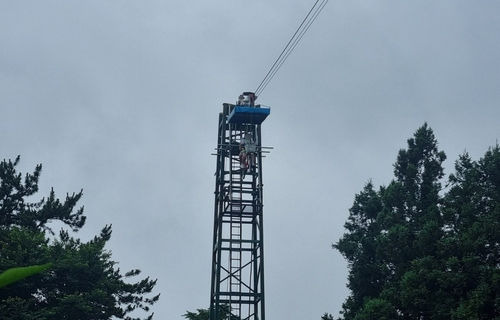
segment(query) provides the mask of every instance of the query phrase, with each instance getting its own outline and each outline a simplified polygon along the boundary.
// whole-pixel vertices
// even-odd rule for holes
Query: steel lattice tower
[[[251,105],[239,105],[223,104],[223,112],[219,114],[215,193],[213,247],[210,308],[210,320],[220,320],[230,310],[230,319],[253,320],[265,320],[264,283],[263,211],[261,123],[269,113],[271,109],[253,105],[253,100]],[[242,167],[240,151],[249,140],[253,142],[255,151],[248,155],[250,162],[248,168]]]

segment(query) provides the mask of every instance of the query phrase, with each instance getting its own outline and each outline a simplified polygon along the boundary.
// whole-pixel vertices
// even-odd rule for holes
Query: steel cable
[[[328,1],[329,0],[317,0],[312,7],[295,32],[290,39],[261,82],[255,91],[257,98],[264,90],[288,57],[298,44],[304,35],[308,30],[312,24],[316,19]]]
[[[299,43],[312,24],[316,19],[328,1],[329,0],[323,0],[320,4],[316,9],[311,17],[304,27],[293,41],[290,47],[286,51],[282,58],[277,64],[265,81],[260,87],[258,92],[258,94],[256,90],[256,96],[260,95],[267,86],[284,63],[288,57]]]

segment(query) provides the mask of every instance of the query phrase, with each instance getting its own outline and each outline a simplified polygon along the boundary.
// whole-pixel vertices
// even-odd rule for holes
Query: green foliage
[[[47,223],[58,220],[64,223],[75,231],[79,230],[84,225],[86,217],[83,214],[83,207],[79,208],[74,213],[76,204],[83,194],[83,192],[75,193],[71,195],[67,194],[65,201],[63,202],[56,198],[53,188],[48,197],[42,199],[38,202],[32,203],[25,202],[26,198],[35,194],[38,190],[38,183],[42,167],[41,165],[37,165],[33,174],[26,174],[23,180],[21,173],[17,173],[15,167],[20,161],[19,155],[14,162],[10,161],[5,161],[0,162],[0,198],[1,202],[0,211],[0,226],[18,226],[32,230],[44,230],[51,231]]]
[[[208,309],[197,309],[197,311],[195,312],[186,311],[186,313],[182,316],[185,318],[189,320],[209,320],[209,317],[210,313]]]
[[[500,318],[500,270],[500,149],[498,145],[487,151],[479,161],[474,161],[466,154],[462,155],[456,163],[454,172],[446,181],[446,189],[442,188],[443,172],[442,163],[446,158],[445,154],[438,150],[437,142],[431,129],[426,124],[417,130],[413,138],[409,139],[407,149],[400,150],[394,168],[395,178],[386,186],[376,190],[370,181],[356,197],[345,226],[347,232],[333,245],[349,262],[348,287],[352,292],[343,305],[342,318],[347,320],[384,319],[493,319]]]
[[[53,264],[50,263],[46,263],[48,264],[23,267],[11,268],[5,271],[0,274],[0,288],[4,287],[12,283],[16,282],[33,275],[37,274],[46,270]]]
[[[209,309],[197,309],[197,311],[195,312],[186,311],[186,313],[182,316],[185,318],[189,320],[209,320],[210,318],[210,313]],[[227,305],[223,305],[220,309],[221,311],[220,320],[237,320],[241,319],[238,316],[234,315],[230,312],[230,307]]]
[[[397,319],[397,313],[391,303],[383,299],[376,298],[372,299],[369,299],[363,306],[361,310],[357,314],[354,319],[357,320],[390,320]]]
[[[321,320],[333,320],[333,316],[331,314],[325,313],[324,313],[321,318]]]
[[[130,279],[140,274],[139,269],[122,274],[111,257],[111,253],[104,248],[111,235],[111,226],[105,226],[99,235],[87,242],[82,242],[63,229],[55,236],[49,225],[53,221],[62,222],[74,232],[82,228],[85,222],[82,208],[76,208],[77,202],[82,197],[82,192],[66,196],[64,201],[57,199],[52,189],[48,197],[33,203],[28,201],[38,190],[38,181],[41,171],[41,165],[37,166],[32,174],[26,174],[24,178],[14,169],[19,161],[19,157],[14,161],[1,161],[0,169],[0,270],[26,265],[43,265],[51,262],[51,268],[45,272],[36,274],[25,280],[14,283],[0,290],[0,314],[7,319],[34,319],[38,320],[55,319],[87,320],[86,319],[106,320],[114,318],[131,320],[140,318],[132,317],[130,313],[140,310],[148,312],[160,295],[150,296],[157,281],[147,277],[135,282]],[[152,319],[152,313],[145,318]]]

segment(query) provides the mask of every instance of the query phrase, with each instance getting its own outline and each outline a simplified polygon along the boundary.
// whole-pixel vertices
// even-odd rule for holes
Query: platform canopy
[[[253,107],[249,106],[235,106],[231,112],[228,117],[227,122],[233,124],[256,124],[260,125],[267,117],[270,113],[270,108],[257,106]]]

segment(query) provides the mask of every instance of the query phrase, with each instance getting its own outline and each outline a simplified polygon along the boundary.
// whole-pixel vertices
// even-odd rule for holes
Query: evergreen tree
[[[332,315],[328,313],[324,313],[321,318],[321,320],[333,320],[333,316]]]
[[[210,318],[210,313],[209,309],[198,309],[194,312],[186,311],[186,313],[182,316],[188,320],[209,320]],[[224,305],[220,307],[221,316],[220,320],[239,320],[240,318],[230,312],[230,308],[228,305]]]
[[[449,177],[451,189],[446,193],[443,211],[447,232],[445,252],[447,258],[448,272],[457,285],[454,288],[453,295],[458,304],[451,314],[453,319],[500,319],[500,169],[500,146],[496,146],[488,150],[480,161],[472,161],[466,153],[456,162],[454,174]]]
[[[18,156],[15,161],[5,160],[0,163],[0,272],[9,268],[52,263],[49,270],[12,284],[0,289],[0,314],[2,319],[23,320],[67,319],[76,320],[83,319],[108,320],[114,317],[120,319],[139,319],[129,315],[135,310],[150,311],[150,307],[158,300],[159,295],[148,297],[157,282],[148,277],[136,282],[128,282],[129,278],[139,275],[139,269],[122,274],[111,257],[111,253],[104,248],[111,235],[111,226],[105,226],[100,233],[87,243],[71,236],[68,231],[62,230],[55,236],[48,223],[59,220],[75,232],[82,228],[86,219],[83,213],[83,207],[75,208],[83,192],[67,195],[64,201],[58,200],[53,189],[48,197],[36,202],[29,202],[29,198],[38,191],[38,183],[42,167],[38,165],[33,172],[23,176],[15,170],[19,160]],[[152,320],[152,314],[145,318]]]
[[[417,130],[413,138],[409,139],[407,149],[400,150],[394,168],[395,179],[386,187],[381,187],[376,191],[370,181],[356,197],[345,226],[347,231],[333,247],[340,251],[349,263],[348,287],[352,292],[343,305],[342,320],[383,319],[495,319],[500,316],[500,275],[499,271],[500,261],[500,147],[491,148],[480,161],[474,162],[465,154],[457,161],[455,171],[448,179],[449,190],[443,190],[441,182],[444,176],[442,164],[446,157],[437,147],[437,142],[431,129],[426,124]]]

